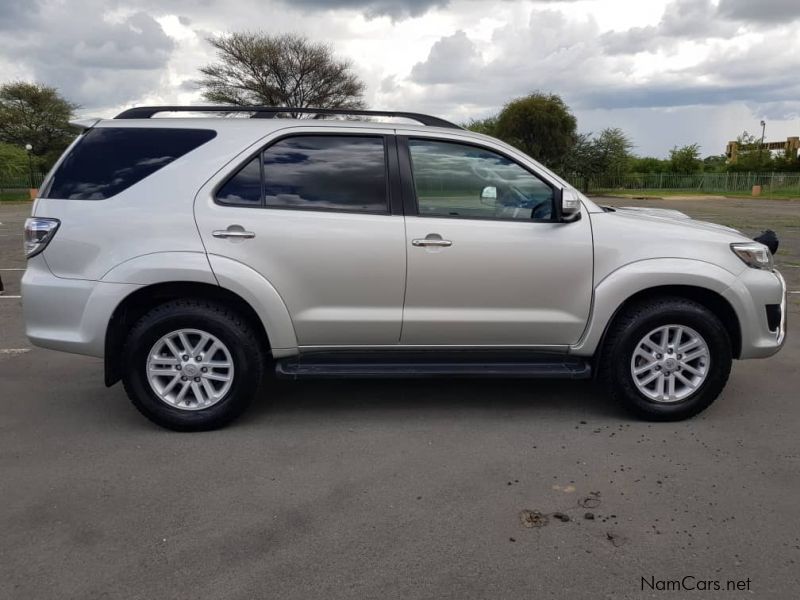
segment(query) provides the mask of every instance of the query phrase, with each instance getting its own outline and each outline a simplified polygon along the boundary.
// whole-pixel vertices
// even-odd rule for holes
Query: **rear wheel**
[[[123,352],[125,371],[123,378],[125,389],[136,408],[155,423],[174,430],[189,431],[214,429],[229,423],[244,411],[257,391],[263,373],[264,353],[260,343],[245,320],[222,305],[207,301],[177,300],[158,306],[142,317],[129,334]]]
[[[725,386],[731,369],[732,358],[730,338],[720,320],[704,306],[690,300],[681,298],[666,298],[641,303],[632,307],[619,316],[611,326],[604,349],[601,375],[611,396],[636,415],[649,420],[668,421],[688,418],[707,408],[716,398]]]

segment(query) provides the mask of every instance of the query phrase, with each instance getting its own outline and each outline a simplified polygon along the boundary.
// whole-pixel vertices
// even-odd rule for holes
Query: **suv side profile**
[[[24,229],[28,265],[21,284],[27,335],[36,346],[105,358],[105,385],[122,381],[133,404],[154,423],[176,430],[206,430],[226,425],[246,409],[267,372],[286,378],[361,377],[493,377],[598,378],[611,396],[639,417],[652,420],[683,420],[707,408],[726,385],[733,359],[766,358],[781,349],[786,333],[786,286],[772,259],[774,250],[727,227],[693,220],[678,211],[610,208],[595,204],[555,174],[509,145],[430,116],[411,113],[251,107],[143,107],[128,110],[113,119],[91,121],[47,176]],[[412,119],[420,124],[282,117],[303,112],[322,117],[344,114]],[[156,114],[196,112],[191,118]],[[227,111],[252,118],[222,118]]]

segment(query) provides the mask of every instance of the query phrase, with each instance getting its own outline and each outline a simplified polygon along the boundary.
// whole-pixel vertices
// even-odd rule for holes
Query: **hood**
[[[688,226],[693,228],[728,232],[742,236],[741,232],[733,228],[718,224],[694,219],[684,213],[677,210],[642,207],[614,207],[615,211],[625,214],[626,216],[641,217],[648,221],[664,221]]]
[[[655,216],[678,219],[690,219],[692,218],[680,211],[672,209],[665,209],[642,207],[620,207],[616,210],[636,211]]]

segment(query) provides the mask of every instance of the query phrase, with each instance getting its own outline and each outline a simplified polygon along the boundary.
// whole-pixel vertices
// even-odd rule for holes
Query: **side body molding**
[[[700,260],[676,258],[659,258],[639,261],[627,264],[611,272],[597,284],[594,291],[593,304],[589,322],[580,341],[570,348],[570,353],[579,356],[592,356],[598,347],[608,324],[620,306],[628,299],[637,293],[654,287],[674,285],[704,288],[722,295],[736,280],[736,276],[723,268]],[[741,316],[737,310],[737,315],[741,323]]]
[[[256,271],[240,262],[214,254],[209,254],[208,258],[212,271],[220,286],[233,292],[249,303],[262,321],[270,339],[272,354],[276,359],[297,354],[298,350],[297,338],[289,312],[281,296],[268,280]]]

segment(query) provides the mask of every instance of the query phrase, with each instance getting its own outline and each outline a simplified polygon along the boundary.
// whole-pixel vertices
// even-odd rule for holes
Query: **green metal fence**
[[[568,174],[565,178],[578,189],[594,192],[603,191],[674,191],[690,193],[743,193],[750,194],[754,185],[762,186],[762,195],[780,194],[800,196],[800,173],[773,172],[769,173],[743,172],[730,172],[728,173],[702,173],[687,175],[672,173],[620,174],[602,174],[588,178],[588,183],[584,177]],[[19,173],[12,175],[0,176],[0,192],[11,190],[24,190],[31,187],[31,173]],[[45,176],[45,172],[33,172],[33,187],[39,188]]]
[[[11,174],[0,177],[0,192],[12,190],[25,190],[31,187],[39,188],[46,174],[42,172],[34,171],[32,174],[27,172]]]
[[[669,173],[626,174],[622,175],[606,174],[590,177],[587,183],[585,178],[577,176],[567,176],[567,181],[582,190],[595,191],[617,190],[622,191],[653,190],[713,193],[751,193],[754,186],[762,186],[762,194],[783,194],[800,196],[800,173],[773,172],[769,173],[743,172],[731,172],[727,173],[701,173],[688,175]]]

